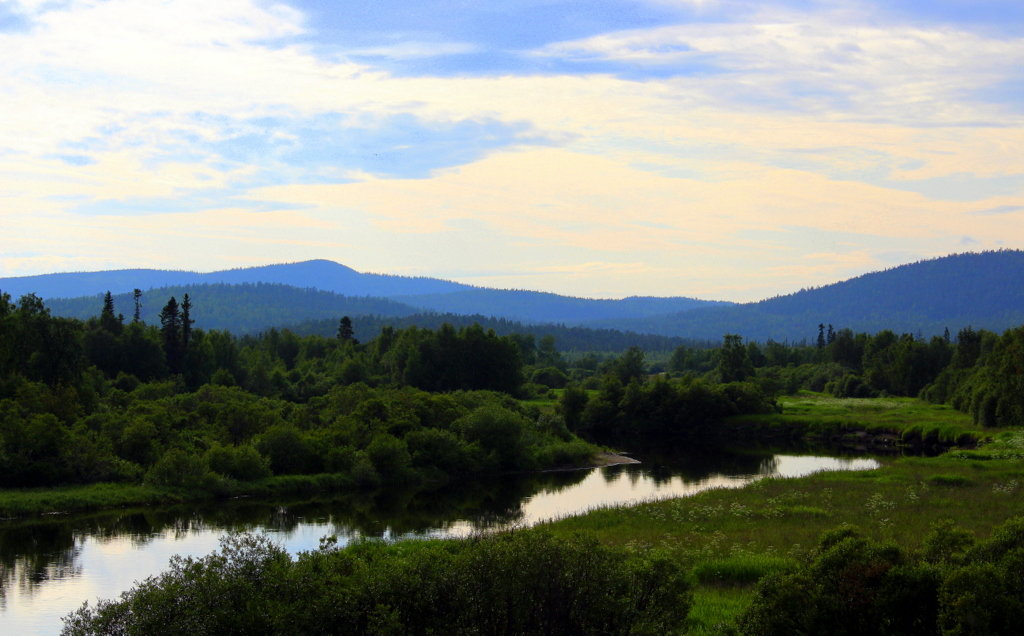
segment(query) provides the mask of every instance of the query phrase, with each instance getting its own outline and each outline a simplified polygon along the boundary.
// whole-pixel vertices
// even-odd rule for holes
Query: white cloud
[[[863,233],[878,241],[905,241],[923,255],[953,251],[964,234],[989,247],[999,240],[1024,245],[1014,214],[970,216],[971,211],[1024,207],[1023,192],[952,204],[878,185],[962,174],[988,178],[1024,173],[1024,124],[1002,107],[970,98],[969,93],[1018,74],[1024,41],[958,30],[872,24],[863,15],[753,14],[747,23],[679,25],[610,34],[550,45],[537,55],[605,60],[638,68],[696,63],[719,65],[725,72],[628,80],[605,73],[437,77],[400,77],[300,44],[310,24],[293,8],[252,1],[82,0],[55,7],[23,1],[33,29],[0,34],[6,72],[0,77],[0,218],[5,234],[0,275],[43,270],[60,261],[75,269],[97,266],[195,266],[206,268],[312,257],[335,257],[365,269],[433,274],[502,269],[506,285],[517,279],[571,293],[702,293],[746,299],[870,269],[877,250],[867,238],[848,244],[775,243],[758,235],[786,226],[817,232]],[[514,148],[419,179],[374,179],[372,166],[339,166],[339,173],[358,183],[314,186],[298,183],[249,191],[252,209],[242,209],[241,184],[256,178],[256,167],[224,161],[203,144],[233,135],[252,117],[296,119],[339,112],[352,127],[369,126],[401,113],[426,124],[472,120],[524,124],[561,148]],[[162,198],[170,210],[179,196],[211,193],[210,210],[163,214],[85,217],[71,212],[86,202]],[[469,44],[408,41],[353,52],[402,58],[474,51]],[[52,157],[81,154],[94,163],[73,167]],[[253,214],[269,204],[310,208]]]
[[[568,59],[603,60],[635,64],[677,66],[702,65],[713,70],[685,80],[722,105],[739,102],[754,105],[759,98],[780,110],[804,110],[843,118],[884,119],[917,124],[991,120],[996,108],[965,100],[973,91],[1021,74],[1020,59],[1024,59],[1024,38],[1002,39],[956,29],[850,23],[807,14],[782,16],[787,20],[678,25],[611,33],[544,46],[535,55]],[[778,20],[780,16],[761,16],[769,20]]]

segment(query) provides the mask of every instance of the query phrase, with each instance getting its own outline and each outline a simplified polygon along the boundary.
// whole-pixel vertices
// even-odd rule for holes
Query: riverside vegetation
[[[137,488],[140,501],[223,496],[244,490],[370,488],[401,482],[442,482],[453,477],[585,462],[597,447],[583,440],[671,439],[689,444],[723,429],[759,422],[812,432],[818,422],[842,431],[883,429],[897,438],[934,437],[953,444],[995,438],[980,449],[894,460],[881,470],[863,474],[828,474],[622,509],[601,510],[511,538],[322,550],[293,560],[243,538],[203,561],[176,561],[169,573],[142,583],[119,601],[81,610],[67,621],[72,633],[140,630],[146,611],[190,588],[199,598],[238,599],[220,607],[243,620],[254,611],[231,574],[253,563],[280,564],[266,580],[281,602],[266,620],[291,616],[285,598],[302,598],[311,563],[324,562],[337,586],[308,592],[309,598],[353,595],[351,614],[321,614],[323,632],[350,620],[370,633],[422,633],[412,603],[384,593],[396,581],[425,577],[424,589],[452,590],[470,576],[467,563],[518,563],[537,550],[551,553],[552,578],[573,582],[582,545],[618,566],[626,580],[606,584],[631,620],[608,628],[610,633],[672,632],[814,633],[832,620],[850,633],[998,633],[1021,600],[1013,595],[1017,525],[992,530],[1020,511],[1014,496],[1023,481],[1019,427],[1024,421],[1021,361],[1024,327],[999,335],[965,329],[954,339],[820,331],[816,344],[745,343],[729,335],[718,350],[677,349],[668,360],[669,373],[651,379],[641,351],[574,367],[548,342],[488,333],[479,328],[388,331],[364,346],[342,320],[336,338],[305,337],[274,331],[249,339],[191,329],[188,303],[167,302],[160,329],[116,317],[109,296],[98,318],[85,322],[51,317],[35,298],[0,302],[2,443],[0,457],[4,486],[79,486],[65,501],[104,488],[116,504],[132,499],[124,488]],[[452,625],[495,625],[487,634],[548,629],[511,610],[488,617],[473,613],[480,602],[466,597]],[[500,610],[517,597],[527,606],[570,593],[538,576],[512,580]],[[10,510],[39,510],[54,503],[52,490],[7,490],[0,495]],[[891,619],[899,598],[929,602],[935,618],[911,626]],[[551,625],[583,625],[608,602],[592,589],[578,616],[551,618]],[[181,613],[182,630],[220,616],[197,600],[197,614]],[[862,606],[844,607],[830,582],[855,585]],[[914,396],[954,408],[932,407],[910,400],[867,401],[866,396]],[[818,536],[845,521],[859,524],[861,534],[849,531]],[[804,395],[776,401],[774,395],[821,390],[832,397]],[[796,586],[809,602],[798,605],[782,591]],[[771,623],[768,616],[785,616],[791,622]],[[942,557],[928,546],[946,544]]]

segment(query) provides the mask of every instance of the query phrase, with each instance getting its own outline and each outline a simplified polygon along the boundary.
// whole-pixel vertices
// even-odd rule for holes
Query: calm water
[[[461,536],[505,527],[531,525],[541,521],[580,513],[594,507],[693,494],[710,488],[739,487],[765,476],[799,476],[822,470],[863,470],[877,468],[875,460],[793,455],[730,455],[716,452],[662,457],[645,454],[643,464],[511,478],[491,483],[471,483],[441,492],[350,497],[328,501],[304,502],[258,502],[242,500],[188,508],[122,511],[82,516],[54,516],[28,522],[0,524],[0,634],[52,634],[60,631],[61,617],[87,601],[115,597],[135,582],[165,569],[172,554],[203,556],[217,549],[220,536],[232,531],[264,532],[293,553],[316,549],[322,536],[336,535],[342,544],[358,537],[399,538]]]

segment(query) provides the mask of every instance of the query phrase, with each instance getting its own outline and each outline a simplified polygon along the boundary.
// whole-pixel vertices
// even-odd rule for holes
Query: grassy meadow
[[[915,551],[936,523],[948,519],[983,538],[1009,517],[1024,514],[1024,431],[984,429],[972,425],[970,417],[949,408],[907,398],[839,399],[807,393],[782,399],[783,414],[742,418],[745,423],[800,425],[812,432],[837,428],[895,432],[904,435],[938,436],[944,440],[970,439],[988,440],[976,449],[954,449],[936,457],[883,457],[881,469],[859,472],[823,472],[799,479],[764,479],[744,488],[711,490],[692,497],[659,501],[628,507],[602,509],[549,524],[554,533],[569,535],[580,532],[595,535],[602,543],[663,550],[691,567],[697,587],[689,631],[696,634],[717,634],[752,598],[754,583],[765,574],[792,569],[817,545],[821,533],[844,524],[854,525],[868,537]]]
[[[1002,429],[984,428],[974,423],[970,415],[957,410],[946,404],[934,404],[914,398],[898,397],[868,398],[837,398],[821,393],[802,391],[796,395],[779,397],[782,413],[737,416],[729,419],[728,426],[752,429],[763,433],[781,429],[800,431],[806,437],[818,437],[857,431],[872,433],[891,433],[903,441],[925,440],[948,445],[971,445],[999,433]]]

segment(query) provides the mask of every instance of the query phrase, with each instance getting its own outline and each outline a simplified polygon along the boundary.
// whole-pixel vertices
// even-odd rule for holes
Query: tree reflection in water
[[[0,522],[0,623],[11,603],[25,601],[56,581],[80,578],[83,573],[83,554],[90,549],[89,563],[104,563],[96,548],[106,546],[111,553],[179,552],[173,541],[209,537],[211,541],[224,532],[254,531],[270,533],[290,550],[315,549],[318,537],[334,534],[343,544],[356,537],[395,538],[464,535],[535,523],[546,514],[546,518],[575,514],[592,505],[615,505],[638,499],[624,484],[639,485],[639,498],[688,494],[712,482],[720,484],[723,477],[739,486],[755,476],[777,473],[780,459],[769,450],[754,452],[725,452],[720,449],[663,447],[656,449],[634,449],[645,463],[611,466],[600,469],[509,476],[495,479],[469,480],[430,491],[392,489],[375,493],[345,492],[300,500],[290,499],[268,500],[238,499],[156,509],[133,509]],[[67,607],[56,608],[52,620],[59,624],[59,617],[76,608],[84,599],[69,599]],[[623,499],[605,499],[579,507],[587,497],[619,496]],[[91,572],[89,577],[103,576],[104,572]],[[106,580],[94,584],[106,589]],[[318,535],[309,546],[311,534]]]

